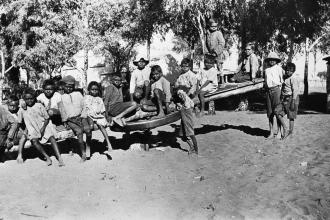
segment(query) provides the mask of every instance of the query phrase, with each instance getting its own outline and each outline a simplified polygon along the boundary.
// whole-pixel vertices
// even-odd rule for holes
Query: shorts
[[[181,117],[181,123],[179,132],[179,136],[183,137],[187,137],[195,135],[194,134],[194,123],[193,112],[193,108],[189,108],[189,109],[182,108],[180,111]]]
[[[276,113],[276,111],[275,110],[277,106],[281,104],[280,95],[281,97],[281,86],[274,86],[276,87],[269,88],[266,94],[266,100],[267,112],[267,116],[268,118]]]
[[[276,114],[283,116],[286,114],[288,119],[292,120],[296,119],[298,110],[299,102],[299,96],[297,96],[297,98],[295,101],[294,110],[292,111],[291,112],[290,107],[292,100],[292,96],[284,96],[283,98],[282,96],[282,100],[281,104],[278,105],[275,110],[276,112]]]
[[[91,131],[90,127],[84,121],[83,123],[83,118],[82,118],[79,116],[75,117],[73,117],[68,119],[67,122],[68,126],[72,129],[75,135],[80,135],[84,133],[90,133]]]
[[[117,103],[116,103],[110,106],[109,113],[110,116],[113,117],[114,117],[120,114],[127,109],[135,105],[134,102],[119,102]]]

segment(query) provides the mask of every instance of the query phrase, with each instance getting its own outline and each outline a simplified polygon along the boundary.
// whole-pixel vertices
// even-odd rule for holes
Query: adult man
[[[209,24],[209,28],[206,33],[206,46],[209,54],[213,55],[215,57],[216,65],[217,63],[217,68],[220,73],[221,81],[221,83],[224,83],[224,77],[222,73],[222,65],[224,60],[224,56],[223,52],[225,44],[225,40],[221,32],[222,31],[217,30],[217,25],[218,25],[214,20],[210,20]]]
[[[232,82],[240,83],[242,82],[249,81],[253,81],[256,77],[257,73],[259,69],[259,61],[257,57],[254,53],[250,44],[248,44],[245,48],[245,56],[243,60],[240,64],[238,70],[235,74],[230,80]]]

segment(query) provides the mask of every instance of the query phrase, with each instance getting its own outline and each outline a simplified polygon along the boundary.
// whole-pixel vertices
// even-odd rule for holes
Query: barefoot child
[[[199,77],[200,87],[197,93],[198,93],[199,98],[201,105],[201,116],[205,115],[204,114],[205,108],[205,99],[204,97],[206,93],[208,93],[216,91],[218,86],[218,76],[217,78],[218,71],[215,69],[214,64],[214,60],[213,58],[209,56],[205,56],[204,61],[204,68],[201,72]]]
[[[108,151],[106,153],[113,149],[110,143],[108,135],[105,129],[108,125],[108,123],[105,117],[105,106],[101,97],[100,96],[101,92],[101,88],[100,84],[95,81],[91,81],[93,82],[90,82],[87,89],[89,93],[88,95],[85,95],[84,100],[84,105],[82,115],[83,119],[83,123],[86,127],[86,123],[93,131],[94,123],[95,123],[101,131],[104,137],[107,144]],[[92,140],[86,140],[86,142],[90,142]]]
[[[21,123],[24,121],[27,129],[27,134],[28,138],[41,154],[46,158],[46,162],[48,166],[52,164],[52,162],[50,158],[44,150],[41,144],[50,141],[56,156],[59,162],[59,166],[64,166],[64,164],[59,151],[57,143],[55,139],[56,134],[56,130],[54,125],[50,120],[47,112],[44,106],[40,103],[36,103],[35,91],[29,88],[24,91],[23,98],[28,108],[25,110],[21,108],[18,113],[18,122]]]
[[[179,134],[182,137],[183,141],[187,142],[190,148],[188,152],[190,154],[198,154],[198,150],[197,141],[194,132],[194,124],[193,113],[194,103],[183,90],[178,90],[177,95],[179,97],[180,101],[177,105],[181,115],[181,124]]]
[[[297,78],[294,74],[296,67],[294,63],[288,62],[285,68],[284,81],[282,85],[281,98],[281,104],[276,108],[278,116],[283,117],[286,113],[289,120],[289,130],[287,134],[288,135],[283,137],[285,138],[288,136],[293,134],[294,122],[296,118],[299,104],[299,82]]]
[[[165,108],[167,115],[169,112],[169,105],[172,97],[170,89],[170,82],[166,79],[163,76],[162,70],[160,66],[156,65],[151,67],[150,79],[151,89],[151,100],[145,99],[141,101],[142,106],[142,110],[147,112],[152,111],[157,111],[157,116],[156,114],[155,118],[160,118],[165,116],[165,114],[163,108],[163,103],[165,103]]]
[[[269,120],[269,124],[270,132],[269,138],[276,137],[280,127],[283,127],[283,132],[282,139],[287,135],[287,130],[283,119],[280,115],[276,113],[275,109],[280,103],[281,88],[283,81],[283,74],[284,70],[278,64],[281,60],[276,53],[270,52],[268,56],[265,60],[268,64],[268,68],[265,69],[265,86],[267,93],[266,92],[267,115]],[[277,128],[274,132],[274,115],[277,120]]]
[[[106,111],[106,117],[110,123],[111,121],[121,126],[125,126],[126,122],[124,118],[124,116],[125,116],[132,112],[136,110],[138,106],[136,102],[132,101],[127,102],[123,102],[122,83],[122,79],[120,75],[116,74],[112,77],[112,79],[111,84],[105,89],[104,100],[105,107]]]
[[[62,121],[66,127],[68,127],[72,129],[74,133],[77,137],[79,145],[81,152],[81,162],[86,161],[90,156],[90,152],[86,152],[86,148],[90,149],[89,143],[85,143],[88,145],[85,149],[85,144],[83,138],[83,134],[85,131],[87,138],[85,139],[90,139],[91,133],[91,129],[87,126],[83,126],[81,114],[83,109],[83,97],[81,93],[77,91],[74,91],[75,87],[75,80],[72,76],[68,75],[61,80],[66,84],[64,88],[65,92],[61,97],[61,101],[59,104],[59,108],[61,115]]]
[[[141,59],[133,62],[133,64],[138,68],[133,71],[131,75],[129,91],[130,91],[130,101],[132,102],[134,99],[139,101],[143,98],[144,98],[147,93],[146,89],[149,85],[150,72],[150,68],[148,67],[147,66],[149,62],[150,61],[143,59],[145,58],[139,58]]]
[[[192,99],[196,96],[197,84],[197,78],[195,74],[195,73],[190,70],[190,59],[186,58],[184,58],[181,62],[181,70],[182,70],[181,74],[178,78],[175,83],[175,88],[182,88],[186,87],[185,89],[188,96]]]

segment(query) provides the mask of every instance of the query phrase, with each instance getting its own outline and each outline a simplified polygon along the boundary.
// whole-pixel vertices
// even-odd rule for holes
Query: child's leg
[[[157,113],[157,117],[161,117],[165,116],[164,109],[163,111],[162,98],[162,91],[158,89],[154,89],[154,92],[153,90],[155,97],[157,104],[156,102],[157,111],[158,115]]]
[[[83,133],[79,133],[81,134],[77,134],[77,137],[80,150],[82,155],[81,156],[81,162],[83,162],[87,160],[86,153],[85,144],[83,138]]]
[[[114,120],[117,124],[121,125],[125,125],[125,123],[122,119],[124,116],[132,112],[136,109],[138,108],[138,106],[136,102],[130,102],[130,106],[127,108],[122,112],[113,118],[113,122]],[[119,123],[122,122],[121,124]]]
[[[294,124],[294,119],[290,119],[289,122],[289,134],[293,134]]]
[[[46,162],[48,166],[52,165],[52,162],[50,158],[44,150],[40,143],[38,139],[32,139],[31,141],[32,143],[41,154],[46,158]]]
[[[55,136],[51,136],[49,139],[51,143],[51,145],[59,162],[59,165],[60,167],[65,165],[61,156],[61,154],[60,154],[58,145],[54,137]]]
[[[98,126],[102,133],[104,137],[107,144],[108,151],[111,151],[112,149],[112,147],[107,133],[105,129],[102,125],[98,125]]]
[[[89,159],[90,159],[91,155],[91,147],[92,131],[90,130],[85,130],[86,136],[86,158]]]
[[[204,114],[205,108],[205,97],[204,99],[205,92],[204,91],[200,91],[200,93],[198,95],[200,101],[201,107],[200,112],[201,110],[201,116],[205,115]]]
[[[22,135],[22,136],[19,141],[18,154],[17,159],[16,159],[18,163],[21,163],[19,164],[23,163],[23,159],[22,154],[24,146],[27,140],[27,136],[26,135]]]
[[[279,115],[276,115],[277,121],[277,125],[278,129],[281,128],[282,128],[281,137],[281,139],[285,139],[287,137],[288,133],[287,134],[287,129],[283,116]]]
[[[268,120],[269,118],[269,127],[270,133],[268,137],[268,138],[272,138],[274,134],[273,128],[274,120],[274,114],[273,113],[269,116]]]

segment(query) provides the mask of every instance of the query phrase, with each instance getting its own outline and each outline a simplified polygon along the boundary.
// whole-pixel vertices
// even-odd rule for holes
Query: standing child
[[[130,113],[136,110],[138,107],[137,103],[133,101],[123,102],[122,83],[122,79],[120,75],[119,74],[115,74],[112,78],[111,83],[105,90],[104,98],[104,102],[106,111],[106,117],[110,123],[110,121],[111,121],[116,123],[121,126],[125,126],[126,122],[124,118],[124,116],[126,116]]]
[[[198,83],[195,73],[190,70],[190,66],[191,60],[187,58],[184,58],[181,62],[181,70],[182,70],[181,74],[178,78],[175,83],[175,87],[178,88],[184,89],[187,95],[192,99],[196,96],[197,85]]]
[[[281,88],[283,81],[283,74],[284,70],[278,64],[281,60],[276,53],[270,52],[268,56],[265,60],[268,64],[268,68],[265,69],[265,85],[266,91],[267,117],[268,115],[270,132],[269,138],[276,137],[278,133],[280,127],[283,127],[283,133],[282,138],[286,137],[287,130],[283,119],[280,115],[276,113],[275,109],[280,103]],[[277,128],[278,129],[274,130],[274,115],[277,120]]]
[[[87,89],[89,93],[88,95],[85,95],[84,100],[84,105],[82,115],[83,119],[83,123],[86,124],[87,123],[91,128],[92,131],[95,123],[101,131],[104,137],[107,144],[108,151],[105,153],[109,153],[110,150],[112,150],[108,135],[105,129],[108,125],[108,123],[105,117],[105,106],[101,97],[100,98],[101,92],[101,88],[100,84],[95,81],[91,81],[93,82],[90,82]],[[87,140],[88,143],[91,140]]]
[[[18,113],[18,122],[22,123],[24,119],[27,130],[28,139],[30,139],[32,144],[36,147],[39,152],[46,158],[46,162],[48,166],[52,164],[52,162],[50,158],[44,150],[41,144],[50,141],[56,156],[59,162],[59,166],[64,166],[64,164],[59,151],[57,143],[55,139],[56,131],[55,127],[50,120],[47,112],[44,106],[40,103],[36,103],[35,91],[29,88],[24,91],[23,98],[28,108],[25,110],[21,108]]]
[[[83,138],[83,133],[86,132],[86,140],[90,140],[91,134],[91,130],[89,126],[83,126],[81,114],[83,109],[83,97],[81,93],[77,91],[74,91],[75,87],[75,80],[72,76],[68,75],[61,80],[66,84],[64,88],[65,92],[61,97],[61,101],[59,104],[59,108],[61,115],[62,121],[66,127],[71,128],[78,139],[79,146],[81,151],[81,162],[83,162],[90,158],[90,143],[87,141],[85,149],[85,144]]]
[[[278,116],[283,117],[286,113],[289,120],[289,130],[284,138],[288,136],[293,134],[294,122],[297,116],[297,114],[299,103],[299,82],[297,78],[294,74],[296,67],[294,63],[288,62],[285,68],[284,82],[282,86],[281,99],[281,104],[276,108]]]
[[[181,115],[181,124],[179,134],[182,137],[183,141],[187,142],[190,148],[188,152],[190,154],[198,154],[198,150],[197,141],[194,132],[194,124],[193,113],[194,103],[183,90],[178,90],[177,95],[179,97],[180,101],[177,105]]]
[[[208,93],[216,91],[218,86],[218,78],[217,76],[218,72],[214,66],[214,59],[210,56],[205,56],[204,61],[204,68],[200,73],[199,82],[200,80],[200,87],[198,91],[199,94],[198,94],[201,105],[201,116],[205,115],[204,114],[205,108],[205,94]]]
[[[169,107],[170,102],[172,97],[170,89],[170,82],[166,79],[163,76],[162,70],[160,66],[158,65],[154,65],[156,66],[152,66],[150,75],[151,93],[151,100],[146,100],[146,103],[141,103],[142,105],[142,110],[145,111],[157,111],[157,116],[156,114],[155,118],[160,118],[165,116],[165,113],[163,109],[163,103],[165,103],[165,109],[167,114],[170,112]],[[151,101],[151,103],[149,102],[147,101]]]

